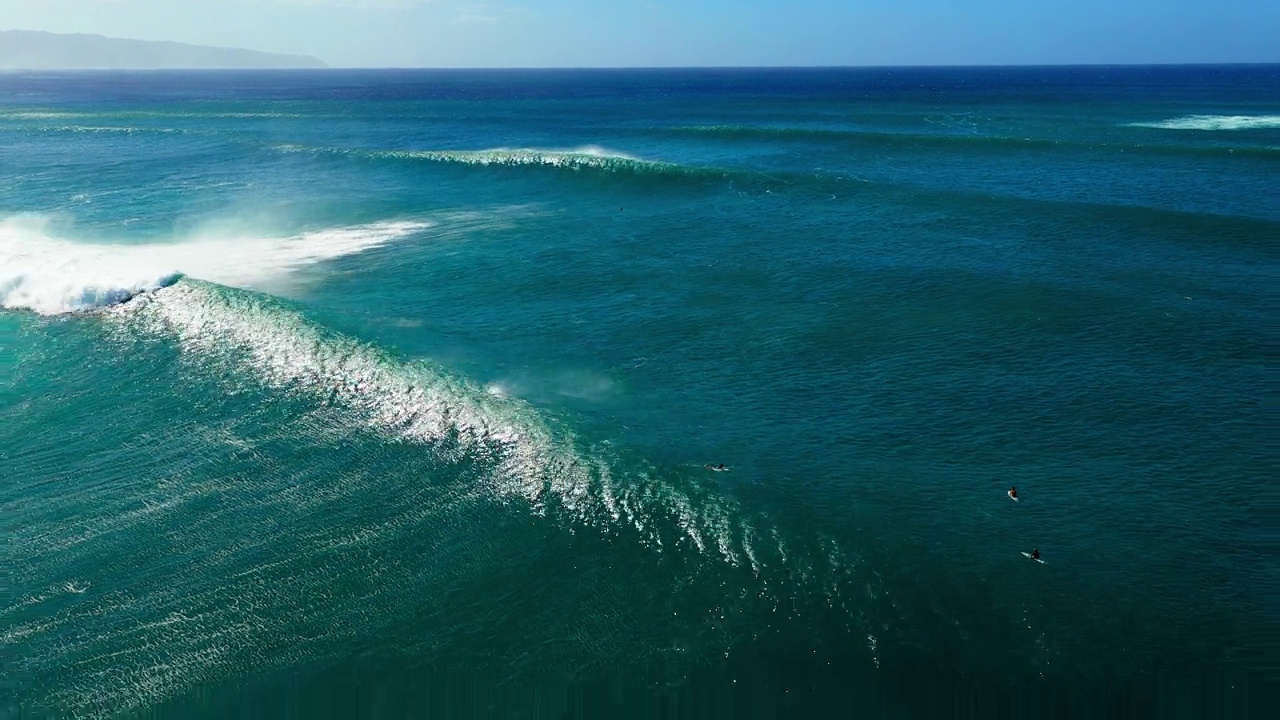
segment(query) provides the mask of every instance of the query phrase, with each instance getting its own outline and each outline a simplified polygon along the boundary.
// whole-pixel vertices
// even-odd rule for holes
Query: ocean
[[[1276,478],[1271,384],[1280,211],[1280,66],[1157,67],[0,73],[0,705],[0,717],[362,717],[409,718],[1256,717],[1273,696],[1277,566],[1263,506]]]

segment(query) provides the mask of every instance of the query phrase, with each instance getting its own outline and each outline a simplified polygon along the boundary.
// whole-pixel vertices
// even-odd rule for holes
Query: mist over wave
[[[49,217],[30,215],[0,219],[0,307],[11,310],[29,310],[46,316],[81,311],[122,302],[138,294],[172,284],[182,274],[231,286],[251,287],[313,263],[362,252],[429,227],[428,223],[417,221],[391,221],[305,232],[287,236],[204,236],[162,244],[114,244],[77,242],[52,235]]]

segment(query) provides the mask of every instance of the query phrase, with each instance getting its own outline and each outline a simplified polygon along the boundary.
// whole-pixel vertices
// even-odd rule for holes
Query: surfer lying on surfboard
[[[1018,496],[1016,486],[1010,489],[1007,493],[1010,498],[1015,501],[1018,501]]]
[[[1029,557],[1033,560],[1040,560],[1040,554],[1038,548],[1034,548],[1032,552]]]
[[[729,469],[723,464],[719,464],[718,466],[714,466],[710,464],[705,464],[704,468],[719,472],[727,471]]]

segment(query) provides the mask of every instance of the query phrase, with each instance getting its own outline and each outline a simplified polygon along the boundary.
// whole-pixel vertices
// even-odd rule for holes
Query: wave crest
[[[423,222],[386,222],[308,232],[285,237],[224,237],[158,244],[92,244],[71,241],[50,235],[47,218],[40,216],[19,216],[0,220],[0,309],[29,310],[46,316],[83,311],[121,303],[139,294],[171,285],[184,275],[230,285],[249,287],[309,264],[367,250],[428,227]]]
[[[1211,131],[1232,130],[1273,129],[1280,128],[1280,115],[1190,115],[1157,122],[1131,123],[1131,127],[1144,127],[1162,129]]]
[[[368,158],[414,160],[463,165],[511,167],[536,166],[582,171],[627,172],[637,174],[695,174],[705,170],[668,162],[648,160],[594,146],[565,150],[502,147],[478,150],[379,150],[324,148],[314,148],[296,145],[280,145],[276,149],[283,152],[325,154]]]

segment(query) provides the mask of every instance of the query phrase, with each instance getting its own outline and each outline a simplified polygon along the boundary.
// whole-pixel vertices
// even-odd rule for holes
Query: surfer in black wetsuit
[[[1031,560],[1039,560],[1040,554],[1038,548],[1034,548],[1030,556]]]
[[[1009,497],[1016,500],[1018,496],[1016,486],[1011,488],[1008,492]]]

